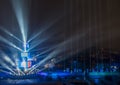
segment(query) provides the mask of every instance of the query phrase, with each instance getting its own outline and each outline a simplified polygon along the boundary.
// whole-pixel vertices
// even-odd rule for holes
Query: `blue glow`
[[[58,76],[62,76],[61,77],[70,75],[70,73],[66,72],[51,72],[53,73],[45,72],[39,72],[41,73],[37,73],[44,76],[52,76],[53,78],[57,78]]]
[[[48,76],[48,73],[42,72],[41,73],[37,73],[44,76]]]
[[[94,75],[99,76],[97,75],[101,76],[114,75],[119,75],[119,73],[115,72],[90,72],[89,75],[92,76]]]

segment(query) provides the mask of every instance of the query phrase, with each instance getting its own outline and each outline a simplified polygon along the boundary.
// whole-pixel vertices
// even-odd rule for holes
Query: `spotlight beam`
[[[15,64],[10,57],[9,58],[7,54],[5,54],[1,49],[1,55],[5,57],[2,57],[2,59],[3,59],[9,63],[10,65],[15,66]]]
[[[15,66],[15,64],[3,51],[3,57],[4,55],[3,59],[9,63],[10,65]]]
[[[59,54],[59,53],[63,51],[63,49],[61,49],[69,43],[73,41],[75,41],[81,38],[81,37],[85,36],[86,33],[83,33],[81,36],[77,35],[65,41],[64,41],[58,45],[54,46],[57,48],[45,58],[37,64],[32,68],[31,69],[29,72],[31,73],[32,72],[37,68],[40,66],[42,65],[40,64],[42,64],[48,60],[52,58],[57,57],[55,56]]]
[[[44,51],[39,54],[35,55],[34,59],[35,58],[39,57],[39,56],[51,51],[52,50],[58,46],[56,44],[55,46],[48,49],[49,50]]]
[[[75,41],[80,39],[81,37],[85,36],[86,33],[85,33],[81,34],[81,36],[79,35],[77,35],[73,37],[68,39],[69,40],[64,41],[61,43],[55,46],[57,48],[53,50],[55,51],[52,52],[45,58],[33,67],[31,69],[29,72],[29,73],[33,72],[33,71],[44,63],[52,58],[56,57],[59,53],[63,51],[63,47],[66,46],[68,46],[68,44],[74,41],[75,43]]]
[[[20,69],[16,71],[18,72],[17,75],[19,75],[19,73],[23,73],[21,74],[24,75],[26,74]]]
[[[5,68],[12,72],[14,74],[16,74],[9,66],[2,61],[0,59],[0,64]]]
[[[27,5],[28,7],[28,2],[27,1],[29,0],[25,1],[27,0],[11,0],[12,5],[15,13],[16,15],[16,16],[20,29],[22,35],[23,41],[25,44],[27,41],[27,37],[28,23],[28,10],[29,12]]]
[[[55,51],[54,51],[51,53],[45,58],[33,67],[31,69],[29,72],[30,73],[34,71],[34,70],[40,66],[42,65],[40,64],[42,64],[48,60],[54,57],[56,57],[56,55],[61,51],[59,50]]]
[[[39,36],[51,27],[56,23],[58,22],[61,17],[58,18],[52,22],[48,25],[46,25],[48,26],[42,29],[44,30],[42,30],[32,37],[28,40],[28,44],[30,42]]]
[[[12,75],[12,73],[4,70],[0,69],[1,72]]]
[[[40,40],[35,43],[33,43],[35,44],[31,46],[28,50],[29,51],[33,49],[39,45],[40,44],[47,40],[48,39],[43,39],[41,40]]]
[[[69,40],[63,41],[63,42],[59,44],[54,46],[55,47],[50,48],[47,50],[39,54],[38,54],[34,56],[37,57],[46,53],[56,48],[59,49],[60,47],[64,48],[62,47],[65,46],[72,41],[70,40],[72,39],[67,39]]]
[[[20,42],[22,43],[24,42],[19,39],[14,35],[10,32],[4,28],[2,27],[0,27],[1,30],[5,32],[5,33],[9,35]]]
[[[33,46],[32,44],[32,48],[31,46],[28,50],[29,51],[33,49],[37,46],[49,39],[51,36],[48,37],[41,40],[37,41],[36,42]]]
[[[44,50],[45,49],[50,48],[48,47],[41,47],[43,48],[35,49],[28,52],[40,51]]]
[[[15,45],[11,42],[4,38],[0,36],[0,40],[13,47],[22,52],[23,52],[23,50]]]
[[[8,62],[13,66],[15,66],[15,64],[8,56],[4,56],[4,59]]]

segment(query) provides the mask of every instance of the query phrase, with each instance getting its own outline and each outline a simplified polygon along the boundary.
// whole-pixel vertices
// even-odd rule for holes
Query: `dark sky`
[[[120,44],[119,46],[120,40],[120,13],[119,8],[120,10],[119,0],[29,0],[27,4],[28,4],[29,12],[28,18],[29,16],[28,23],[29,28],[28,35],[28,39],[29,39],[38,32],[42,30],[48,26],[51,25],[42,35],[37,38],[37,41],[41,36],[44,38],[52,34],[54,35],[46,42],[45,43],[50,45],[62,43],[63,41],[67,41],[68,39],[72,39],[71,42],[67,45],[71,44],[71,48],[77,47],[77,49],[90,48],[88,47],[94,46],[100,48],[98,47],[107,48],[113,50],[120,51]],[[14,11],[10,2],[12,0],[0,0],[0,26],[1,26],[8,30],[15,35],[21,39],[20,32]],[[10,37],[1,31],[0,30],[0,35],[6,38]],[[79,37],[77,40],[75,38],[76,34],[78,38]],[[15,43],[15,40],[11,41]]]

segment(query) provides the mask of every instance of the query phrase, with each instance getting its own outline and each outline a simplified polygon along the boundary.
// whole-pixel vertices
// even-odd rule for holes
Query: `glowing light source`
[[[26,68],[27,66],[27,62],[23,61],[21,64],[22,67]]]
[[[15,64],[9,57],[5,56],[4,55],[4,59],[8,62],[13,66],[15,66]]]

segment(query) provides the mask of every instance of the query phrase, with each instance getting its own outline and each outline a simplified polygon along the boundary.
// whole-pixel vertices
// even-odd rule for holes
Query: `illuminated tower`
[[[21,60],[18,61],[18,69],[23,70],[25,73],[28,69],[29,68],[30,68],[32,64],[32,58],[30,57],[30,53],[28,52],[29,46],[29,45],[30,44],[27,43],[23,44],[23,50],[25,51],[21,52]]]
[[[26,70],[31,67],[31,64],[32,60],[30,56],[30,53],[28,52],[29,46],[28,42],[27,44],[25,43],[23,47],[24,47],[24,52],[21,53],[22,62],[21,63],[21,67],[24,68],[24,71],[28,71]]]

